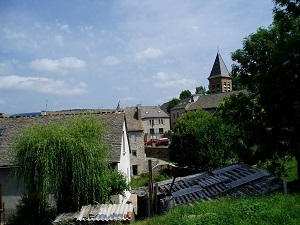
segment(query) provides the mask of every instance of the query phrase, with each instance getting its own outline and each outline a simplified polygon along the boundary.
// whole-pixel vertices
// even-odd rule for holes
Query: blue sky
[[[46,101],[48,110],[77,109],[115,109],[119,101],[123,106],[148,105],[160,105],[178,96],[184,90],[189,90],[194,94],[196,86],[208,86],[208,79],[218,49],[230,71],[232,62],[230,56],[231,52],[241,48],[243,39],[261,27],[268,27],[272,22],[272,9],[274,5],[271,0],[183,0],[74,0],[70,1],[52,0],[0,0],[0,112],[10,114],[24,112],[37,112],[46,109]]]

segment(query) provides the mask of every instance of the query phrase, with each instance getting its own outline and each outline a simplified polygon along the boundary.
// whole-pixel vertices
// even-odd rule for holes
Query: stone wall
[[[147,157],[152,157],[164,159],[168,159],[169,157],[169,155],[170,151],[168,147],[145,147],[145,152]]]

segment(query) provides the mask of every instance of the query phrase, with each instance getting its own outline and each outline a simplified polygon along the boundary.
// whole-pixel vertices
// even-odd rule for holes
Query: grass
[[[145,225],[149,224],[154,225],[223,225],[231,224],[236,225],[246,225],[250,224],[267,225],[277,225],[285,224],[287,225],[300,224],[300,204],[299,183],[296,182],[297,177],[297,164],[295,158],[292,158],[281,162],[285,169],[285,172],[280,175],[281,178],[286,180],[294,191],[287,195],[280,194],[276,194],[259,197],[243,198],[238,199],[222,198],[216,200],[212,202],[197,202],[191,205],[179,205],[164,215],[154,216],[150,218],[134,222],[133,225]],[[145,185],[148,181],[148,177],[146,173],[138,179],[140,183],[136,185]],[[171,177],[165,177],[162,179],[170,179]],[[275,170],[273,175],[278,175]]]
[[[138,177],[133,177],[131,178],[131,182],[130,184],[131,188],[145,187],[148,186],[149,178],[148,174],[147,173],[143,173],[145,174],[142,174]],[[172,177],[168,175],[164,174],[153,174],[153,181],[154,183],[165,180],[172,179]]]
[[[197,202],[192,205],[181,205],[176,207],[169,212],[163,215],[150,218],[132,223],[135,225],[145,225],[149,224],[154,225],[203,225],[207,224],[224,225],[230,224],[237,225],[260,224],[264,225],[269,224],[275,225],[288,224],[300,224],[300,195],[298,194],[284,195],[278,194],[261,197],[255,197],[244,199],[237,199],[221,198],[213,202]]]

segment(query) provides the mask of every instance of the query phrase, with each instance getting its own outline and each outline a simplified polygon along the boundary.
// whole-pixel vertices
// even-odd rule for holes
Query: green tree
[[[116,171],[109,168],[108,156],[109,146],[103,143],[104,138],[107,133],[108,128],[91,115],[77,116],[72,119],[61,121],[50,121],[46,124],[36,124],[26,129],[17,137],[13,151],[15,159],[15,165],[19,165],[14,169],[19,179],[24,179],[25,186],[28,191],[29,197],[38,199],[39,211],[43,211],[46,207],[49,194],[54,194],[56,201],[58,212],[76,211],[82,204],[93,204],[95,201],[103,203],[107,201],[110,195],[123,193],[127,186],[125,177]]]
[[[174,98],[168,102],[167,111],[169,114],[170,112],[170,110],[180,102],[180,99],[176,98]]]
[[[181,100],[186,99],[184,98],[188,98],[192,96],[191,92],[189,90],[185,90],[181,92],[179,98]]]
[[[269,132],[266,138],[267,142],[263,147],[270,157],[282,157],[291,155],[295,157],[298,163],[298,176],[300,176],[300,142],[299,138],[300,128],[300,80],[299,76],[300,68],[300,4],[299,0],[274,0],[275,3],[273,23],[267,28],[259,28],[256,33],[250,35],[243,41],[243,48],[236,51],[232,54],[232,58],[237,64],[235,65],[236,71],[241,76],[241,80],[258,101],[258,105],[262,107],[265,113],[264,122],[266,128]]]
[[[170,159],[180,167],[185,167],[197,172],[212,169],[225,164],[229,160],[233,158],[232,150],[232,146],[234,142],[232,138],[234,131],[232,127],[222,122],[221,118],[212,116],[211,114],[203,110],[199,110],[195,111],[191,111],[185,114],[178,122],[175,126],[171,137],[170,152]]]
[[[241,92],[242,93],[230,95],[230,98],[226,98],[221,102],[214,115],[219,117],[227,124],[234,127],[235,133],[233,134],[233,138],[235,142],[233,149],[239,160],[245,163],[250,164],[254,164],[267,157],[261,149],[262,144],[268,141],[264,138],[262,138],[267,136],[267,132],[264,125],[263,121],[264,117],[264,110],[258,105],[257,101],[250,93],[246,92],[245,93]]]
[[[195,94],[201,94],[206,95],[204,94],[209,94],[209,89],[208,92],[204,86],[198,86],[200,87],[196,87],[196,91]]]

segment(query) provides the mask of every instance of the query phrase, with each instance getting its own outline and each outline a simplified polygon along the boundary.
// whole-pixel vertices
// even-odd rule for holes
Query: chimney
[[[141,108],[141,104],[138,104],[137,107],[137,119],[140,120],[141,120],[141,113],[142,109]]]

